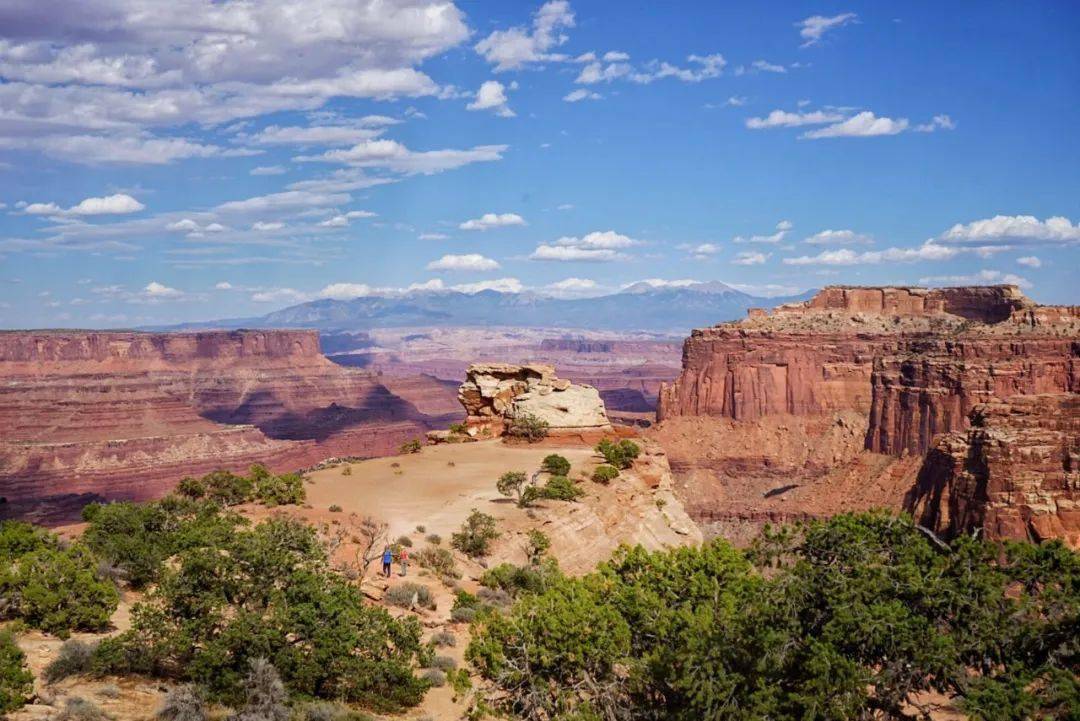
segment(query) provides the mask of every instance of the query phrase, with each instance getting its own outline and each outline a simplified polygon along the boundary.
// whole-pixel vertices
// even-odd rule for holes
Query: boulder
[[[531,415],[547,423],[551,432],[574,431],[585,429],[610,429],[610,424],[604,404],[597,389],[591,386],[573,383],[557,377],[553,366],[541,364],[524,364],[485,363],[472,365],[467,369],[465,382],[460,386],[458,396],[467,413],[466,423],[470,435],[477,437],[502,435],[512,424],[515,419]]]

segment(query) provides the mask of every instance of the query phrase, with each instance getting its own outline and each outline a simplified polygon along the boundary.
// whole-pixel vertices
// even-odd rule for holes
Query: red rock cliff
[[[816,418],[854,411],[865,419],[863,446],[867,451],[895,456],[926,453],[939,434],[966,430],[971,412],[979,403],[1034,394],[1080,392],[1080,313],[1076,307],[1039,307],[1011,285],[982,288],[827,288],[805,303],[782,306],[769,313],[754,313],[747,320],[695,331],[684,344],[682,372],[674,383],[661,387],[658,417],[665,419],[708,416],[748,423],[773,416]]]
[[[263,462],[277,470],[291,470],[339,455],[371,456],[392,453],[403,441],[423,435],[436,419],[416,407],[430,390],[422,380],[394,379],[392,391],[374,374],[340,367],[321,355],[315,331],[271,331],[186,333],[80,332],[0,332],[0,489],[0,496],[7,499],[8,512],[79,494],[108,498],[152,498],[167,492],[180,477],[223,467],[240,470],[253,462]]]

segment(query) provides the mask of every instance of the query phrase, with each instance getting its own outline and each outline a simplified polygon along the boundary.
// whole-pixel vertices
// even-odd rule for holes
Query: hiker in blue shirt
[[[393,554],[390,546],[386,544],[382,557],[383,573],[386,578],[390,578],[393,559]]]

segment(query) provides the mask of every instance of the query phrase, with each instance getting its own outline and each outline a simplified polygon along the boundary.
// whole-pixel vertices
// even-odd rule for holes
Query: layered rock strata
[[[306,331],[239,331],[190,333],[84,332],[0,332],[0,496],[7,499],[5,514],[43,509],[79,494],[108,498],[152,498],[167,492],[180,477],[223,467],[237,470],[259,461],[276,470],[291,470],[333,455],[373,456],[393,453],[404,440],[423,435],[437,418],[419,410],[409,396],[423,403],[431,383],[396,378],[393,392],[373,374],[341,368],[320,354],[317,333]]]
[[[860,417],[860,445],[843,463],[855,463],[859,453],[883,454],[896,458],[926,454],[940,434],[966,431],[972,411],[981,403],[1037,394],[1076,394],[1080,389],[1080,308],[1037,306],[1012,285],[974,288],[827,288],[805,303],[781,306],[771,312],[752,312],[747,320],[694,331],[683,347],[683,370],[675,382],[660,389],[660,419],[705,417],[729,419],[739,425],[778,416],[825,420],[825,427],[846,412]],[[672,462],[676,470],[694,465],[693,453]]]
[[[610,423],[598,391],[591,386],[574,384],[556,376],[554,367],[540,364],[519,365],[491,363],[471,365],[466,372],[466,379],[459,389],[459,399],[467,413],[466,424],[471,435],[492,436],[502,435],[519,419],[531,416],[546,423],[552,433],[571,431],[611,429]]]

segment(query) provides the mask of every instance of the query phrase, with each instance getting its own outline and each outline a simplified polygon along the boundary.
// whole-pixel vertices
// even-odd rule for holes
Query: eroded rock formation
[[[857,456],[868,453],[898,458],[926,454],[940,434],[967,430],[971,411],[981,403],[1036,394],[1080,392],[1080,308],[1038,306],[1013,286],[967,288],[827,288],[809,301],[751,313],[747,320],[695,331],[684,344],[682,373],[674,383],[661,388],[659,418],[704,417],[751,424],[774,416],[825,420],[824,428],[851,411],[861,418],[859,444],[840,465],[858,463]],[[763,495],[771,482],[779,488],[784,473],[766,473],[759,487]],[[694,452],[672,460],[675,469],[695,467]],[[886,461],[880,472],[894,474],[893,463]],[[719,485],[731,480],[721,473],[713,473]],[[732,447],[724,452],[733,458],[745,455]],[[835,474],[810,471],[809,476],[825,478]],[[773,468],[790,468],[791,463],[773,462]]]
[[[1013,397],[976,406],[971,413],[971,428],[966,431],[944,434],[937,439],[920,470],[916,487],[911,491],[907,505],[921,523],[946,535],[972,528],[983,528],[991,538],[1026,538],[1037,541],[1060,537],[1073,546],[1080,546],[1080,397],[1076,394],[1049,394]]]
[[[489,363],[472,365],[467,369],[465,382],[459,387],[459,399],[467,413],[466,425],[472,435],[501,436],[516,420],[530,415],[547,423],[551,432],[610,429],[604,405],[597,390],[591,386],[574,384],[556,376],[554,367],[540,364],[521,365]]]
[[[403,441],[424,435],[434,418],[417,408],[430,393],[431,379],[394,379],[392,391],[373,374],[341,368],[321,355],[316,332],[277,330],[185,333],[86,332],[0,332],[0,496],[7,499],[5,514],[39,511],[51,514],[50,505],[67,510],[64,500],[74,495],[142,499],[163,495],[179,478],[223,467],[238,470],[258,461],[280,471],[310,465],[328,456],[369,456],[393,453]]]

